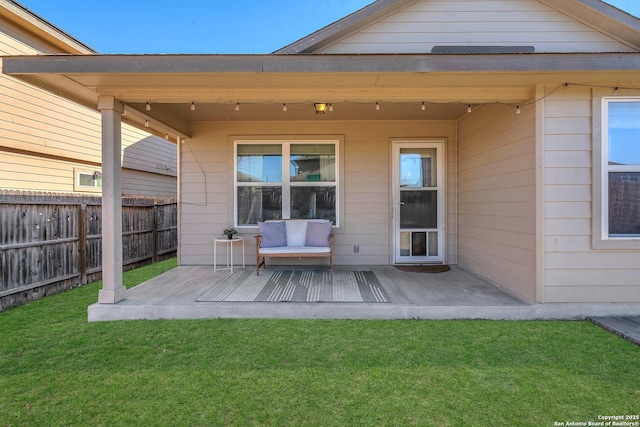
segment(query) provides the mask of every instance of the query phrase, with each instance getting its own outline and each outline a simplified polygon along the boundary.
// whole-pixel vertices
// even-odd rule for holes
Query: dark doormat
[[[395,266],[396,269],[407,272],[420,273],[440,273],[445,272],[450,270],[450,267],[447,265],[405,265],[401,266]]]

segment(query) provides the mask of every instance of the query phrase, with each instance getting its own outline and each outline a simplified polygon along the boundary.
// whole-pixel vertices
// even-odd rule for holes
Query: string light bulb
[[[168,140],[169,138],[169,134],[167,133],[165,133],[165,140]]]
[[[151,110],[151,106],[149,102],[147,102],[146,105],[146,111],[150,111]]]
[[[375,106],[375,110],[378,111],[380,110],[380,107],[379,102],[376,101]]]
[[[421,110],[424,111],[426,110],[425,102],[423,101],[421,106]]]
[[[328,106],[329,112],[333,112],[333,107],[331,103],[329,103]]]
[[[517,106],[516,109],[516,114],[521,114],[521,111],[519,106]]]
[[[472,108],[470,104],[469,104],[467,109],[467,113],[471,113],[472,112]]]
[[[145,120],[145,123],[144,125],[147,129],[149,126],[149,121],[147,120]]]
[[[283,106],[282,111],[285,112],[287,111],[287,108],[286,103],[283,103]]]
[[[195,111],[196,107],[195,105],[195,101],[192,102],[190,107],[191,111]]]
[[[617,96],[619,92],[619,88],[617,87],[615,87],[614,91],[614,95]]]
[[[240,111],[240,103],[236,103],[235,110],[236,112]]]

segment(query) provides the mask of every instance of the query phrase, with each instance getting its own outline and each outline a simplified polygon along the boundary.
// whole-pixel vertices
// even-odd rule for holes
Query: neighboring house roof
[[[274,52],[276,54],[329,53],[355,53],[357,52],[332,51],[326,49],[337,43],[362,31],[371,25],[391,16],[395,13],[419,3],[428,4],[432,2],[424,0],[379,0],[297,41]],[[545,5],[597,31],[603,35],[613,38],[628,47],[630,51],[640,51],[640,19],[599,0],[534,0],[541,5]],[[389,53],[381,46],[378,51],[358,52],[361,53]],[[408,53],[430,53],[428,52],[404,52]]]
[[[4,18],[28,32],[31,36],[44,42],[51,47],[54,53],[73,54],[95,54],[97,52],[67,33],[42,18],[14,0],[0,0],[0,18]]]

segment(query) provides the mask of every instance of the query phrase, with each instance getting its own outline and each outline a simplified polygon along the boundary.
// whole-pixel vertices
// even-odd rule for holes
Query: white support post
[[[98,303],[114,304],[126,298],[127,292],[122,283],[122,225],[121,170],[121,116],[123,112],[123,105],[113,97],[102,97],[98,98],[98,107],[101,112],[102,120],[102,288],[99,292]]]

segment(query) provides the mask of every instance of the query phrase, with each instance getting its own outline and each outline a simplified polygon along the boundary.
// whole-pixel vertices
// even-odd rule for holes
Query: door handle
[[[403,206],[406,204],[402,201],[398,201],[400,202],[397,202],[397,205]]]

